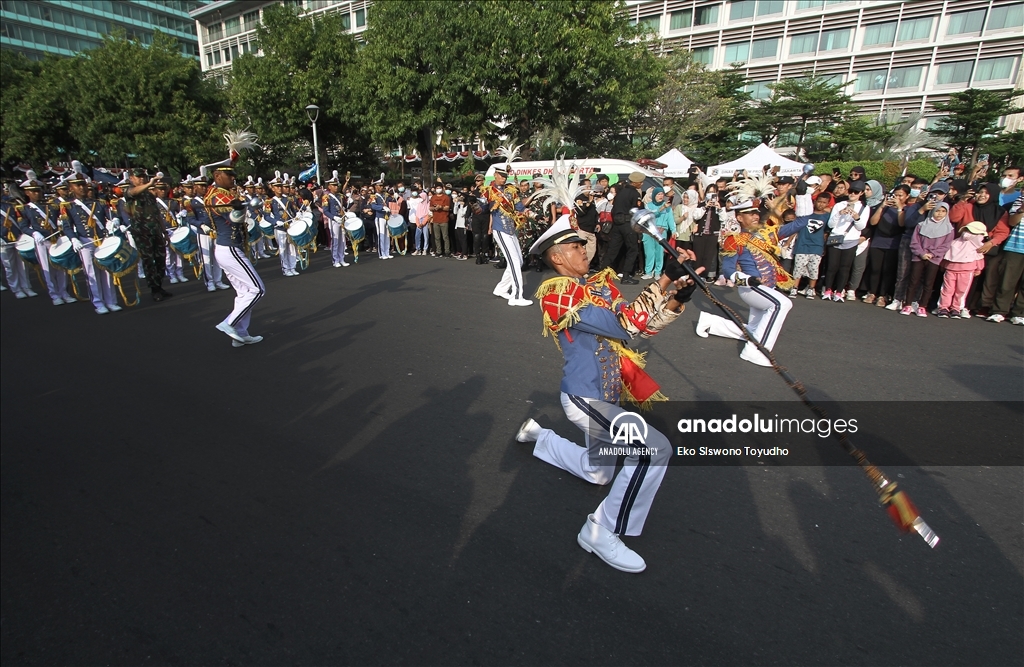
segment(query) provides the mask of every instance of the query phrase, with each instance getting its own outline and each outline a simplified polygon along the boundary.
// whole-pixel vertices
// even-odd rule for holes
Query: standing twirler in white
[[[248,258],[247,245],[248,234],[245,221],[246,204],[235,196],[235,175],[233,166],[239,151],[254,146],[255,136],[247,132],[228,132],[227,137],[230,156],[227,160],[203,167],[213,170],[213,185],[204,197],[204,204],[216,229],[216,241],[214,252],[221,268],[236,292],[233,310],[216,328],[232,338],[233,348],[258,343],[263,340],[261,336],[251,336],[248,329],[253,308],[265,293],[264,285]]]
[[[508,264],[501,279],[493,291],[494,295],[507,299],[510,306],[529,306],[533,302],[525,298],[522,271],[522,250],[516,234],[517,225],[522,223],[521,211],[516,208],[519,204],[519,193],[515,186],[507,183],[509,164],[494,170],[494,181],[481,192],[486,200],[485,208],[490,212],[490,227],[495,242],[500,248]],[[514,148],[503,147],[498,151],[510,161],[518,155],[518,147]]]
[[[326,181],[328,192],[323,196],[321,204],[323,215],[330,225],[332,261],[335,268],[350,266],[345,260],[347,248],[344,224],[345,216],[345,207],[342,195],[338,192],[341,185],[336,169],[330,179]]]

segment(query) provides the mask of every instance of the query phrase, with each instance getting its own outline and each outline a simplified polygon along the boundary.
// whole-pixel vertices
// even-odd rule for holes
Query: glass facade
[[[189,12],[207,4],[208,0],[169,0],[162,2],[123,0],[91,0],[87,2],[75,2],[67,0],[1,0],[0,5],[0,48],[16,50],[33,59],[40,59],[47,53],[68,56],[99,46],[103,37],[119,30],[124,32],[128,38],[147,44],[152,41],[154,31],[158,30],[177,39],[184,54],[198,58],[199,53],[195,22],[189,17]]]

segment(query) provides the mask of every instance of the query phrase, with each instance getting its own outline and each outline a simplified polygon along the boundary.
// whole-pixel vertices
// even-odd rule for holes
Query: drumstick
[[[916,531],[932,549],[939,543],[940,539],[922,518],[909,497],[902,491],[897,489],[897,484],[869,461],[864,452],[853,445],[845,432],[834,432],[842,448],[856,461],[873,485],[881,503],[886,509],[896,526],[903,532]],[[783,367],[777,363],[774,354],[749,333],[744,321],[736,313],[713,294],[708,285],[687,263],[681,263],[683,270],[712,303],[716,305],[740,330],[746,340],[752,344],[769,359],[771,366],[809,409],[821,418],[827,418],[825,410],[811,401],[803,385]],[[667,241],[655,225],[652,212],[645,215],[643,209],[634,209],[632,225],[634,230],[652,237],[673,257],[678,259],[680,255]]]

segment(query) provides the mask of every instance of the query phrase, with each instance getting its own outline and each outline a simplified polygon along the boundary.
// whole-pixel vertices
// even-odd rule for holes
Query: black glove
[[[750,288],[755,288],[761,285],[762,281],[756,277],[751,276],[737,282],[737,286],[746,286]]]
[[[246,210],[247,206],[245,203],[240,200],[236,199],[230,203],[232,210]]]
[[[665,264],[664,273],[666,275],[674,282],[689,275],[678,261],[669,261]],[[686,260],[686,264],[693,268],[692,261]]]
[[[684,304],[690,301],[694,292],[697,288],[697,284],[691,282],[677,291],[673,296],[676,301],[682,304]]]

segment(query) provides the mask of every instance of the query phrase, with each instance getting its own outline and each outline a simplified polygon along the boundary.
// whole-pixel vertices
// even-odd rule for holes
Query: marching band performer
[[[279,249],[278,254],[284,276],[291,277],[300,275],[296,269],[297,255],[297,249],[291,240],[287,232],[288,225],[294,216],[289,197],[284,193],[287,185],[287,174],[283,179],[280,171],[275,171],[275,177],[269,181],[272,192],[271,198],[265,204],[265,217],[274,225],[275,235]]]
[[[19,299],[38,295],[31,288],[31,284],[24,261],[16,247],[17,240],[24,233],[18,212],[18,199],[5,193],[0,201],[0,214],[2,218],[3,230],[0,239],[0,255],[9,287]],[[5,188],[8,192],[14,187],[13,182],[9,188]]]
[[[650,401],[665,400],[655,382],[642,370],[643,358],[624,343],[635,337],[649,338],[677,319],[697,286],[683,277],[683,269],[676,261],[668,262],[667,273],[651,284],[631,303],[627,303],[614,283],[615,271],[608,268],[588,278],[589,266],[584,239],[577,234],[571,212],[560,217],[530,248],[530,253],[542,257],[559,275],[542,283],[536,294],[541,304],[546,335],[552,335],[564,358],[561,403],[566,416],[583,431],[586,445],[582,447],[527,418],[516,435],[517,441],[534,443],[534,456],[592,483],[610,486],[608,495],[587,518],[577,538],[579,546],[619,571],[637,573],[646,569],[645,559],[622,543],[619,535],[640,535],[671,456],[670,444],[665,435],[651,428],[642,451],[626,452],[619,473],[615,473],[619,457],[600,454],[600,448],[614,446],[609,426],[627,411],[619,406],[620,397],[641,405]],[[551,180],[560,181],[558,172]],[[682,251],[691,260],[692,253]]]
[[[262,176],[255,183],[250,175],[245,188],[240,188],[242,195],[241,199],[247,203],[247,223],[249,219],[258,226],[263,219],[265,197]],[[270,255],[266,251],[266,240],[261,233],[255,245],[256,256],[260,259],[269,259]]]
[[[491,230],[494,240],[500,247],[507,262],[507,266],[500,281],[493,291],[494,295],[508,300],[509,306],[530,306],[532,302],[524,297],[524,285],[522,275],[522,254],[517,235],[518,220],[521,216],[521,211],[517,211],[519,193],[515,186],[507,183],[509,163],[495,170],[493,182],[482,190],[486,201],[485,208],[491,215]],[[518,155],[518,147],[501,147],[497,151],[511,163]]]
[[[25,232],[31,234],[36,243],[35,248],[39,268],[54,306],[76,301],[68,292],[67,273],[59,268],[52,266],[49,260],[49,249],[53,243],[51,239],[59,233],[57,226],[59,207],[43,202],[42,190],[44,185],[36,179],[34,171],[26,172],[27,178],[19,187],[25,194],[28,200],[20,212],[24,223],[23,227]]]
[[[108,271],[99,269],[93,260],[96,247],[106,235],[109,212],[106,205],[87,196],[88,178],[77,171],[67,181],[73,198],[66,209],[66,218],[63,222],[63,231],[81,258],[93,306],[98,314],[120,311],[121,307],[117,303],[111,275]]]
[[[163,219],[165,254],[164,260],[165,268],[165,274],[172,284],[189,282],[183,271],[183,261],[181,255],[170,246],[169,239],[170,233],[179,226],[178,215],[180,208],[178,202],[169,198],[170,192],[170,185],[165,179],[161,178],[154,185],[152,190]]]
[[[331,179],[325,181],[329,191],[322,198],[322,209],[325,220],[329,221],[330,227],[333,266],[337,268],[350,266],[345,260],[345,255],[347,251],[346,234],[344,226],[345,212],[345,206],[339,191],[341,185],[337,171],[335,169]]]
[[[216,241],[214,252],[219,265],[236,291],[233,310],[216,328],[232,338],[232,347],[238,347],[259,343],[264,338],[250,335],[248,330],[252,309],[265,293],[264,284],[249,260],[246,249],[248,235],[245,222],[246,203],[235,197],[235,179],[234,164],[240,152],[254,146],[256,137],[248,132],[229,132],[224,136],[228,139],[229,158],[221,162],[204,166],[203,170],[212,168],[214,186],[205,194],[204,205],[216,230]]]
[[[761,199],[742,198],[731,207],[742,231],[725,237],[722,246],[722,274],[738,287],[739,297],[751,308],[746,328],[767,349],[772,351],[788,313],[792,307],[792,301],[774,288],[786,290],[796,284],[779,262],[781,251],[779,239],[788,237],[807,225],[809,217],[780,226],[762,224]],[[706,337],[712,335],[743,340],[744,334],[735,323],[723,317],[702,311],[699,316],[696,330],[697,336]],[[771,366],[770,360],[751,343],[747,342],[739,357],[759,366]],[[770,217],[771,211],[766,209],[763,214]]]
[[[373,190],[369,197],[369,207],[372,211],[375,221],[375,229],[377,236],[378,259],[391,259],[390,248],[390,238],[387,232],[387,219],[389,211],[383,190],[384,186],[384,175],[382,172],[380,178],[372,183]]]
[[[201,172],[200,176],[191,180],[191,195],[188,187],[184,185],[186,194],[190,199],[191,216],[189,220],[196,232],[202,260],[205,283],[208,292],[231,289],[229,285],[223,283],[223,272],[213,251],[216,232],[204,203],[208,185],[208,179],[205,172]]]
[[[145,168],[133,168],[129,173],[130,187],[125,190],[125,207],[131,220],[130,231],[135,247],[139,254],[144,275],[154,301],[159,302],[172,295],[163,288],[167,247],[164,211],[157,202],[157,198],[151,190],[161,183],[162,174],[149,178]],[[163,183],[165,197],[169,186]],[[108,233],[113,234],[114,229],[108,229]]]

